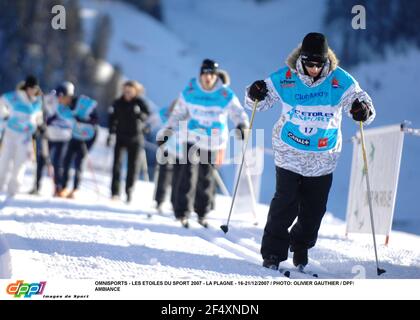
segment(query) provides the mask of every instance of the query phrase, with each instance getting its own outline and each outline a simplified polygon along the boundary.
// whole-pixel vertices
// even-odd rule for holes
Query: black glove
[[[351,113],[354,120],[357,121],[365,122],[372,114],[372,112],[366,102],[362,101],[360,102],[357,98],[353,103],[350,112]]]
[[[268,91],[267,86],[264,80],[257,80],[259,81],[255,81],[249,88],[248,95],[250,99],[254,101],[259,100],[257,101],[262,101],[266,98]]]
[[[46,125],[44,124],[40,126],[39,125],[38,130],[40,135],[43,136],[45,134],[46,130]]]
[[[245,136],[246,136],[245,130],[249,129],[242,123],[240,124],[236,127],[236,132],[235,132],[237,139],[241,140],[245,140]]]
[[[36,129],[36,130],[32,136],[35,140],[38,137],[43,137],[45,134],[46,130],[46,126],[44,124],[39,126]]]

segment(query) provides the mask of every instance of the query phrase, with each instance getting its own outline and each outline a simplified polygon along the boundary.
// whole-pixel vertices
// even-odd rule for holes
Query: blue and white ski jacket
[[[272,107],[278,100],[282,106],[281,117],[274,126],[272,140],[276,165],[304,176],[320,176],[328,174],[335,170],[342,146],[341,122],[343,109],[350,116],[349,112],[352,104],[356,99],[367,102],[373,113],[364,125],[369,124],[375,118],[375,111],[371,99],[367,93],[362,90],[356,80],[348,73],[338,66],[338,62],[333,51],[329,50],[329,58],[322,71],[319,79],[314,82],[312,77],[305,75],[300,56],[300,48],[297,48],[290,56],[287,62],[288,66],[283,68],[272,74],[265,81],[269,92],[265,100],[258,103],[257,110],[265,110]],[[253,101],[246,95],[246,106],[252,109]]]
[[[31,136],[36,130],[37,126],[41,125],[43,121],[42,116],[42,101],[41,97],[37,97],[31,101],[24,90],[17,90],[15,91],[3,94],[0,99],[0,117],[7,118],[6,128],[15,132],[20,133],[26,136]]]
[[[86,141],[93,139],[95,137],[97,128],[97,114],[96,109],[97,105],[97,101],[83,95],[82,95],[77,99],[73,114],[75,119],[73,129],[73,138],[77,140]]]
[[[242,124],[247,127],[249,126],[248,117],[238,98],[228,86],[223,84],[219,79],[214,89],[209,91],[203,89],[198,79],[193,78],[180,95],[165,127],[166,128],[176,129],[180,127],[179,123],[184,120],[187,121],[186,125],[188,133],[186,136],[181,133],[180,140],[181,143],[186,141],[197,146],[202,149],[209,150],[219,150],[225,148],[228,140],[228,116],[236,126]]]
[[[66,142],[71,139],[75,118],[74,120],[73,112],[70,107],[71,106],[66,106],[59,103],[57,97],[53,94],[49,94],[44,97],[45,109],[44,107],[47,127],[46,128],[46,136],[49,141],[60,142]]]

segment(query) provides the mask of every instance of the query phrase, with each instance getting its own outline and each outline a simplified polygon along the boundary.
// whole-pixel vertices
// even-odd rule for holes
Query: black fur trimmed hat
[[[217,73],[219,65],[218,64],[216,61],[210,59],[207,59],[203,60],[200,70],[200,75],[206,73]]]
[[[37,78],[36,77],[32,75],[28,75],[25,80],[23,87],[23,89],[31,88],[35,88],[39,87],[39,83]]]
[[[301,52],[302,59],[308,61],[321,62],[323,63],[327,61],[328,55],[328,48],[329,50],[328,43],[326,38],[323,34],[314,32],[312,33],[308,33],[304,38],[302,43]]]

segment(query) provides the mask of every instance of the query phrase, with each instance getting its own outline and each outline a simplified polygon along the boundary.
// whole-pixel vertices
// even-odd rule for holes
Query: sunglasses
[[[309,68],[318,67],[316,68],[321,68],[325,65],[323,64],[325,63],[319,62],[303,61],[304,66],[308,67]]]
[[[201,72],[201,74],[210,74],[215,75],[216,73],[215,69],[202,69]]]

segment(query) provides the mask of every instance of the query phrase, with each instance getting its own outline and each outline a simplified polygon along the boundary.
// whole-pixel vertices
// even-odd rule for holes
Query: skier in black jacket
[[[113,199],[118,199],[120,192],[120,179],[122,159],[124,149],[127,149],[127,172],[125,189],[128,203],[130,202],[134,184],[138,173],[140,159],[139,158],[140,152],[144,145],[144,139],[143,132],[146,127],[145,123],[150,114],[150,108],[146,100],[141,97],[144,92],[143,86],[135,81],[126,81],[123,86],[123,93],[121,97],[115,100],[109,111],[109,134],[106,145],[111,146],[116,138],[112,176],[111,191]]]

